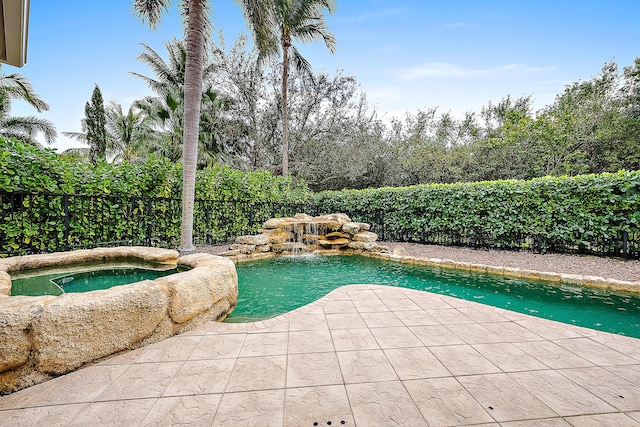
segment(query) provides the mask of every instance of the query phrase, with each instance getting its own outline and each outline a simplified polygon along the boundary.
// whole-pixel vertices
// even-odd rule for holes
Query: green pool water
[[[106,289],[116,286],[133,283],[144,280],[151,280],[178,272],[177,268],[166,270],[156,270],[141,268],[116,268],[111,268],[65,274],[60,273],[52,274],[46,274],[30,277],[12,279],[11,295],[25,295],[29,296],[46,295],[59,295],[72,292],[85,292]]]
[[[245,322],[265,319],[293,310],[316,300],[342,285],[351,284],[377,284],[429,291],[566,323],[640,338],[640,296],[617,294],[588,288],[455,270],[414,266],[358,256],[304,256],[300,257],[287,257],[237,264],[239,283],[238,304],[226,322]]]

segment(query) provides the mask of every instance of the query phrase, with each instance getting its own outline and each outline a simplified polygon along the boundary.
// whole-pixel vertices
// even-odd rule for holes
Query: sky
[[[507,96],[532,96],[535,110],[550,105],[567,85],[596,76],[606,62],[615,61],[620,68],[631,65],[640,52],[640,0],[393,0],[337,0],[337,9],[326,19],[337,40],[337,50],[332,56],[322,43],[297,45],[315,70],[334,74],[338,70],[357,79],[369,102],[384,120],[435,107],[441,113],[450,112],[458,118],[468,111],[478,111],[490,101],[495,103]],[[173,38],[182,38],[184,33],[179,12],[175,6],[163,19],[158,29],[152,30],[134,15],[133,0],[31,0],[27,64],[21,68],[2,65],[3,74],[19,73],[26,77],[51,108],[40,114],[24,102],[15,100],[11,114],[17,116],[35,115],[53,121],[59,136],[52,147],[59,151],[83,145],[63,136],[62,131],[80,132],[85,103],[90,100],[95,83],[99,86],[106,103],[112,100],[122,105],[125,112],[134,100],[153,94],[141,80],[129,75],[130,71],[152,76],[151,71],[137,59],[144,43],[166,58],[164,44]],[[248,34],[242,13],[233,0],[212,0],[214,32],[223,32],[227,46],[231,46],[240,33]]]

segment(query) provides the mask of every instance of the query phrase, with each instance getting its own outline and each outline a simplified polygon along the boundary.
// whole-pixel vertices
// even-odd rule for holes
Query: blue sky
[[[315,69],[333,73],[339,69],[356,78],[381,116],[388,118],[431,107],[460,116],[466,111],[478,111],[490,101],[495,102],[509,94],[513,96],[532,95],[537,109],[550,104],[566,85],[595,76],[605,63],[614,60],[620,67],[630,65],[640,53],[640,0],[538,0],[534,1],[480,0],[337,0],[337,11],[327,19],[337,41],[337,52],[330,56],[323,44],[301,45],[301,50]],[[132,70],[149,76],[150,71],[136,59],[144,43],[164,54],[164,43],[174,37],[182,38],[183,32],[177,8],[172,9],[155,32],[142,24],[132,12],[132,0],[66,1],[31,0],[28,63],[20,69],[3,64],[3,73],[17,72],[26,76],[50,106],[50,110],[40,115],[55,123],[59,135],[54,147],[60,150],[80,145],[60,135],[64,131],[79,131],[85,103],[90,99],[94,84],[98,83],[106,101],[114,100],[127,109],[133,100],[152,94],[142,82],[129,74]],[[246,31],[241,12],[232,0],[212,0],[215,31],[223,30],[227,45],[231,45],[240,33]],[[38,115],[32,108],[21,102],[14,102],[13,115]]]

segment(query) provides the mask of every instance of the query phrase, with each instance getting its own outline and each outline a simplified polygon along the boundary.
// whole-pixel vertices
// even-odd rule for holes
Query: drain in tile
[[[346,421],[342,420],[338,422],[340,423],[336,423],[336,425],[345,425],[346,423]],[[320,426],[322,424],[316,421],[313,424],[314,427]],[[330,426],[334,424],[332,421],[328,421],[327,420],[326,425]]]

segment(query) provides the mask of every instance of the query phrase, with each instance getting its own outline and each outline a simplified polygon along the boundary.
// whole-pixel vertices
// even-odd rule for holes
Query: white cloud
[[[466,78],[482,76],[522,77],[554,70],[556,66],[536,67],[519,64],[510,64],[498,67],[482,69],[466,68],[456,64],[441,62],[432,62],[422,65],[397,69],[396,73],[401,80],[416,80],[435,77],[448,78]]]

